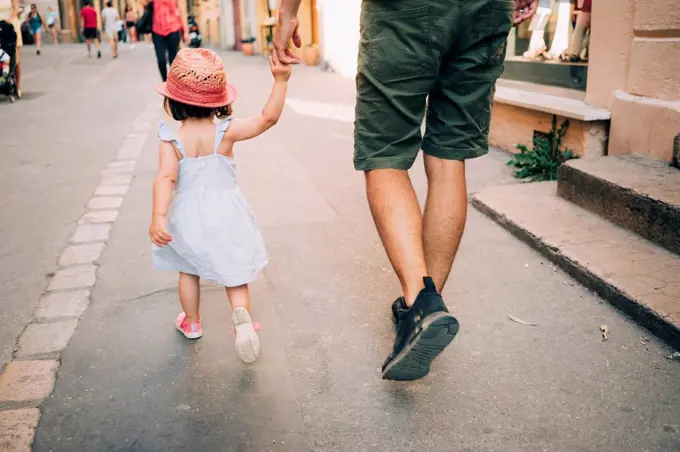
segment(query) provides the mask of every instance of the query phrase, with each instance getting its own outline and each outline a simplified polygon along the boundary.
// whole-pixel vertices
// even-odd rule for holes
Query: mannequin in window
[[[572,36],[572,40],[571,47],[560,55],[560,60],[567,62],[572,62],[587,61],[588,39],[590,31],[591,19],[592,0],[576,0],[575,11],[576,19]]]
[[[569,45],[570,30],[571,26],[572,8],[571,0],[557,0],[556,10],[557,14],[557,22],[550,50],[544,54],[545,59],[555,60],[559,59],[560,55],[568,49]]]
[[[529,25],[529,29],[531,32],[531,36],[528,50],[522,54],[524,58],[534,60],[542,57],[547,48],[544,35],[545,35],[545,28],[552,14],[553,0],[539,0],[537,10]]]

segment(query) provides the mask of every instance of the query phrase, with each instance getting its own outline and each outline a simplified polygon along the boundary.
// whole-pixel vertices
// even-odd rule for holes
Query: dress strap
[[[161,120],[159,124],[158,135],[159,138],[164,141],[173,143],[176,148],[181,154],[184,159],[186,156],[183,146],[179,140],[174,134],[170,128],[166,125],[164,121]]]
[[[221,143],[224,136],[230,124],[231,119],[230,117],[220,121],[220,122],[216,127],[216,131],[214,145],[214,149],[213,153],[216,154],[218,148]]]

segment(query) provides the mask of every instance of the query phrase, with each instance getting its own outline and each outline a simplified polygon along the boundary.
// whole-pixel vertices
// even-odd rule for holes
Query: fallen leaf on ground
[[[600,326],[600,329],[602,333],[602,340],[605,341],[608,339],[609,331],[609,329],[607,325],[605,324]]]
[[[516,317],[511,314],[508,313],[508,318],[514,322],[524,325],[530,326],[534,326],[534,327],[538,326],[537,324],[525,321]]]
[[[680,352],[674,352],[666,357],[667,359],[680,361]]]
[[[529,265],[527,262],[525,265],[525,268],[528,268],[529,266]]]
[[[566,281],[562,281],[563,284],[568,286],[573,287],[574,284]]]

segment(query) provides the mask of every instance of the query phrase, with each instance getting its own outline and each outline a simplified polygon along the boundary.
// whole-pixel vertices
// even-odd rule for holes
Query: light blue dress
[[[171,244],[161,247],[153,246],[152,250],[155,268],[159,270],[171,270],[199,276],[201,279],[213,281],[230,288],[254,281],[258,272],[267,264],[267,257],[261,233],[253,215],[237,183],[234,160],[216,152],[229,125],[228,119],[217,125],[213,154],[205,157],[188,158],[180,141],[162,121],[159,127],[159,139],[172,143],[183,157],[179,163],[179,172],[173,199],[167,215],[167,228],[172,238]]]

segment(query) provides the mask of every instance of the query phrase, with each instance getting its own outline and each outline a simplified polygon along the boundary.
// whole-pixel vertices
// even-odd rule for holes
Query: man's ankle
[[[417,284],[414,283],[403,288],[404,296],[405,303],[408,308],[412,307],[421,291],[425,288],[421,278],[419,283]]]

